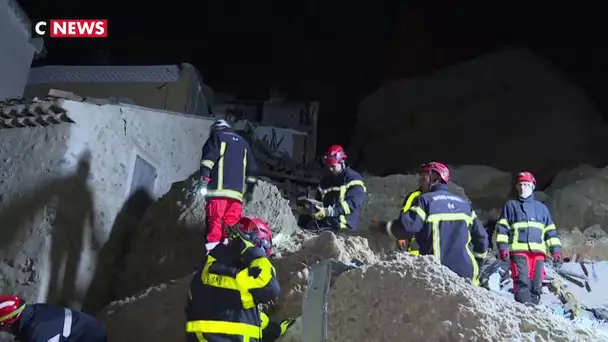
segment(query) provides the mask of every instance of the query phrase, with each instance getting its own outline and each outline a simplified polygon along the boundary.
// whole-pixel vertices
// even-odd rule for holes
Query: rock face
[[[137,229],[131,237],[128,246],[128,253],[124,259],[124,265],[117,280],[113,298],[124,298],[135,294],[153,285],[161,284],[190,274],[200,263],[206,252],[204,245],[205,229],[205,221],[204,200],[194,192],[194,179],[192,177],[184,182],[176,183],[168,194],[154,204],[148,211]],[[265,219],[273,230],[274,242],[286,250],[294,249],[294,242],[287,238],[298,226],[291,212],[288,201],[283,199],[275,186],[261,181],[255,190],[253,201],[245,206],[243,213]]]
[[[353,143],[349,149],[351,160],[359,161],[362,167],[375,174],[404,173],[431,159],[451,163],[491,165],[510,172],[525,170],[533,171],[543,186],[563,167],[571,167],[582,161],[592,163],[603,160],[606,153],[606,128],[597,110],[588,99],[581,88],[564,77],[548,62],[528,51],[511,49],[480,57],[474,60],[438,71],[431,75],[388,83],[361,102]],[[586,132],[574,136],[571,132]],[[394,157],[396,147],[400,157]]]
[[[439,265],[430,257],[416,257],[400,254],[395,256],[395,260],[382,261],[361,270],[348,271],[337,278],[330,292],[329,305],[329,341],[386,341],[412,340],[449,341],[597,341],[598,337],[589,331],[575,328],[564,320],[541,310],[532,309],[473,285],[460,278],[443,266]]]
[[[598,169],[593,168],[586,165],[582,165],[574,169],[561,172],[546,193],[551,197],[550,206],[551,212],[558,229],[570,230],[575,227],[582,229],[598,224],[604,230],[608,232],[608,168]]]

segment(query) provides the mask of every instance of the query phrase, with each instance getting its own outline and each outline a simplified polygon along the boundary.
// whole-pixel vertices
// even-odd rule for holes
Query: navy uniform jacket
[[[407,194],[402,205],[402,210],[403,212],[407,212],[411,207],[413,203],[414,199],[415,199],[422,194],[422,192],[419,188],[418,190],[411,192]],[[409,241],[408,252],[409,252],[416,255],[419,255],[419,247],[416,241],[415,237],[414,237]]]
[[[208,188],[207,197],[221,197],[235,199],[242,202],[246,178],[250,178],[250,181],[257,176],[257,165],[253,157],[249,143],[230,128],[226,128],[221,130],[216,129],[211,131],[211,134],[203,147],[201,165],[200,171],[201,177],[210,177],[210,182]]]
[[[280,290],[275,270],[265,253],[262,249],[255,247],[247,249],[243,256],[239,258],[238,253],[234,251],[228,246],[220,244],[211,251],[206,257],[201,268],[195,274],[192,280],[186,309],[187,323],[186,329],[188,333],[200,335],[209,342],[240,341],[244,340],[252,342],[261,341],[262,336],[261,315],[257,305],[277,299]]]
[[[84,313],[68,309],[47,304],[27,304],[24,309],[20,318],[13,326],[15,338],[21,342],[57,342],[61,341],[76,342],[103,342],[107,341],[106,332],[102,324],[92,317]]]
[[[512,252],[531,252],[546,253],[548,244],[551,253],[561,252],[561,244],[554,224],[548,209],[542,202],[535,200],[533,195],[526,199],[510,200],[505,204],[501,218],[497,223],[496,232],[496,240],[499,250],[510,250]]]
[[[333,210],[332,217],[328,217],[324,219],[324,223],[331,227],[338,229],[347,229],[352,231],[356,229],[359,216],[359,211],[364,203],[366,194],[366,190],[360,174],[349,167],[345,167],[344,171],[340,174],[336,176],[331,174],[324,177],[321,181],[319,187],[322,202],[325,207],[332,206]]]
[[[395,239],[410,239],[414,236],[419,246],[420,255],[433,255],[443,264],[461,277],[470,278],[477,283],[479,270],[475,258],[485,258],[488,247],[488,237],[487,232],[466,200],[447,191],[446,185],[436,185],[432,191],[416,197],[409,210],[400,214],[399,219],[388,223],[382,231]]]

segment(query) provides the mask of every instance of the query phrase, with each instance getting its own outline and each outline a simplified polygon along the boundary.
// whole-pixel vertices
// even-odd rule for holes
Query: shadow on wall
[[[140,221],[148,208],[154,201],[150,194],[144,188],[139,188],[133,193],[125,203],[117,215],[111,230],[110,236],[102,248],[98,256],[96,271],[85,297],[82,310],[91,313],[97,313],[106,305],[113,300],[118,299],[114,290],[114,284],[116,283],[118,274],[124,267],[124,256],[128,253],[129,241],[131,236],[136,229]]]
[[[50,223],[51,229],[49,233],[51,239],[49,277],[47,302],[58,305],[69,306],[77,297],[76,290],[78,286],[77,282],[78,270],[83,244],[83,230],[88,220],[90,224],[93,249],[98,250],[101,244],[95,239],[93,195],[86,182],[90,172],[91,153],[86,150],[79,158],[77,169],[74,174],[53,181],[36,189],[26,196],[9,203],[0,214],[0,220],[3,226],[3,238],[0,242],[0,250],[8,248],[15,242],[21,230],[35,214],[46,208],[45,219]],[[33,231],[34,234],[47,234],[47,232]],[[32,259],[40,258],[36,254]]]

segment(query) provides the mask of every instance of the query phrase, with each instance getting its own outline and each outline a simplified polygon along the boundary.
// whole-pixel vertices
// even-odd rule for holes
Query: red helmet
[[[20,297],[12,295],[6,296],[0,296],[0,327],[10,325],[19,319],[22,312],[25,307],[25,303]]]
[[[450,173],[449,168],[445,165],[439,162],[429,162],[431,163],[424,164],[421,166],[420,171],[425,172],[429,172],[433,171],[437,173],[440,177],[446,184],[449,183],[450,177]]]
[[[323,160],[324,164],[329,165],[336,165],[340,163],[345,160],[347,156],[342,146],[338,145],[331,145],[328,149],[327,153],[323,156]]]
[[[269,257],[272,253],[272,232],[268,224],[264,220],[257,218],[242,217],[239,222],[240,227],[246,238],[258,247],[262,248],[266,253]]]
[[[535,187],[536,185],[536,181],[534,176],[531,172],[525,171],[518,173],[517,183],[518,182],[531,182]]]

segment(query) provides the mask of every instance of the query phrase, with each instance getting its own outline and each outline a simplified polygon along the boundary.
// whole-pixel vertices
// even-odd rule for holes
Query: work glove
[[[202,196],[206,196],[206,195],[208,191],[208,183],[210,182],[210,178],[208,177],[201,177],[201,178],[199,181],[198,187],[197,189],[198,193]]]
[[[500,250],[499,253],[499,258],[503,261],[507,262],[508,261],[510,257],[510,253],[509,250]]]
[[[319,205],[315,206],[317,212],[313,215],[316,220],[320,220],[325,218],[328,217],[333,217],[334,215],[334,210],[333,206],[324,207]]]
[[[296,319],[295,317],[291,317],[284,319],[280,324],[281,332],[281,336],[285,334],[290,327],[295,323]]]
[[[228,227],[228,240],[230,245],[235,247],[240,253],[242,256],[248,248],[255,247],[252,242],[247,239],[247,238],[237,225],[234,227]]]
[[[552,254],[553,260],[553,262],[559,265],[563,264],[563,257],[561,253],[560,252],[556,252]]]

